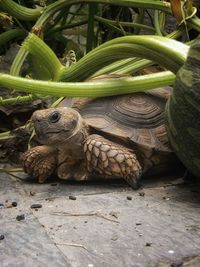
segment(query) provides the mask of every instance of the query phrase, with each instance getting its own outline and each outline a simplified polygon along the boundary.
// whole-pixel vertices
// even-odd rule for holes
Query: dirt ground
[[[134,191],[124,183],[115,181],[107,182],[68,183],[60,180],[52,181],[42,185],[28,179],[20,173],[23,180],[19,180],[2,173],[0,177],[0,267],[21,267],[54,267],[112,267],[160,267],[164,266],[173,267],[181,266],[200,267],[200,216],[200,190],[197,184],[190,182],[184,182],[182,178],[172,177],[160,179],[151,179],[143,181],[142,189]]]

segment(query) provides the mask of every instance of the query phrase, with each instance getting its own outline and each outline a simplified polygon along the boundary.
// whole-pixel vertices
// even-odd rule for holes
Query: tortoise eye
[[[61,115],[58,111],[54,111],[49,117],[49,121],[52,123],[54,123],[58,122],[61,116]]]

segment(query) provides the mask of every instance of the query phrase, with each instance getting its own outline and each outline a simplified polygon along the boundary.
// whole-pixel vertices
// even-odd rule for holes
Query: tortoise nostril
[[[32,119],[33,123],[37,123],[41,122],[41,118],[39,117],[32,117]]]

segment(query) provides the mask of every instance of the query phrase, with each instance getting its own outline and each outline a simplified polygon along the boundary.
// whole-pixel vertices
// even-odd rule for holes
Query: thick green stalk
[[[26,34],[23,30],[19,29],[13,29],[9,30],[1,34],[0,35],[0,46],[4,45],[4,44],[13,39],[17,37],[22,37],[26,35]]]
[[[95,3],[90,3],[89,6],[89,13],[88,20],[87,35],[86,52],[87,53],[93,49],[96,45],[95,44],[95,22],[94,17],[97,11],[97,4]]]
[[[56,80],[62,68],[64,68],[64,67],[60,62],[57,57],[54,53],[49,47],[49,46],[44,43],[41,39],[34,34],[30,33],[23,44],[23,45],[20,51],[21,56],[19,52],[12,65],[11,70],[13,75],[18,75],[19,72],[14,70],[19,70],[19,65],[20,67],[22,63],[25,58],[24,53],[24,51],[31,53],[31,55],[35,57],[39,63],[45,67],[49,72],[50,73],[53,80]]]
[[[190,18],[192,19],[187,20],[187,24],[193,28],[194,29],[198,31],[199,33],[200,31],[200,18],[199,18],[195,16],[196,17]]]
[[[139,7],[138,12],[134,17],[134,21],[132,22],[136,23],[143,24],[145,12],[145,9],[144,8],[140,8]],[[140,33],[141,28],[140,30],[140,28],[136,28],[134,31],[135,36],[136,35],[139,35]]]
[[[19,50],[11,66],[10,73],[11,74],[15,76],[16,76],[20,75],[20,71],[24,61],[25,61],[26,58],[28,54],[28,52],[24,47],[23,45]]]
[[[108,96],[138,92],[144,91],[146,90],[164,86],[171,85],[174,83],[175,75],[168,71],[146,75],[134,77],[130,77],[119,79],[109,80],[90,81],[78,83],[68,82],[49,82],[45,81],[33,80],[17,77],[11,75],[0,73],[0,86],[25,92],[35,94],[51,95],[56,97],[69,96],[73,97],[77,96],[82,97],[95,97]]]
[[[182,25],[176,30],[175,30],[169,34],[164,37],[166,37],[172,39],[177,39],[184,35],[185,33],[186,35],[186,29],[184,25]],[[189,30],[192,28],[188,26],[188,30]]]
[[[85,56],[74,65],[67,69],[63,69],[60,75],[59,80],[64,81],[81,81],[87,78],[93,74],[106,65],[118,60],[133,57],[145,58],[153,61],[158,63],[172,71],[176,72],[184,62],[186,58],[188,50],[188,46],[181,43],[180,42],[163,37],[157,36],[129,36],[127,37],[120,37],[105,43],[102,45],[96,48]]]
[[[39,59],[32,55],[29,56],[29,57],[31,69],[31,76],[33,79],[46,80],[50,80],[52,79],[52,75],[51,74],[46,67],[42,64],[41,64]]]
[[[139,60],[133,64],[130,63],[125,65],[119,69],[112,72],[112,73],[117,74],[131,74],[136,73],[136,72],[145,68],[153,65],[153,62],[149,60],[145,59],[141,59]]]
[[[5,11],[10,15],[18,19],[28,21],[33,21],[37,19],[42,13],[42,9],[41,8],[33,9],[25,7],[19,4],[18,4],[12,0],[1,0],[0,3],[0,9],[4,10]]]
[[[130,58],[126,59],[120,60],[109,65],[101,69],[93,75],[93,77],[97,77],[97,76],[110,73],[119,74],[132,74],[137,71],[144,68],[145,67],[151,66],[153,63],[152,61],[144,59],[134,58]]]
[[[52,17],[54,13],[63,8],[71,5],[83,3],[99,3],[112,5],[116,5],[132,7],[155,9],[163,10],[164,12],[171,13],[170,5],[171,4],[165,1],[155,0],[69,0],[67,1],[63,0],[59,0],[54,3],[48,6],[38,20],[35,25],[37,27],[44,27],[48,20]]]
[[[0,97],[0,105],[6,105],[17,104],[27,102],[25,103],[30,102],[31,102],[35,99],[36,99],[38,98],[30,94],[29,95],[23,96],[19,96],[12,98],[2,99],[4,98]]]
[[[76,64],[67,69],[63,69],[63,74],[62,72],[58,80],[65,81],[83,81],[95,72],[103,67],[108,64],[120,59],[133,57],[146,58],[154,61],[159,63],[159,62],[167,68],[175,72],[179,69],[182,64],[169,57],[167,59],[165,53],[161,54],[151,49],[146,48],[142,46],[134,44],[125,43],[121,44],[112,45],[109,47],[104,48],[100,50],[95,54],[93,54],[87,57],[87,55],[83,58]]]
[[[160,20],[160,14],[158,10],[155,10],[154,15],[154,24],[156,32],[157,35],[162,36],[163,36],[161,29]]]
[[[94,77],[106,74],[113,73],[114,71],[118,71],[119,70],[128,64],[134,64],[140,59],[136,58],[127,58],[129,59],[125,59],[119,60],[111,64],[109,64],[95,73],[94,74],[92,77]]]
[[[62,65],[52,50],[39,38],[35,34],[30,34],[23,45],[23,49],[27,50],[41,62],[52,75],[52,79],[60,81],[83,81],[103,67],[117,60],[135,57],[144,58],[154,61],[164,66],[175,73],[178,70],[185,60],[188,50],[188,46],[176,41],[164,37],[154,36],[138,36],[120,37],[105,43],[92,51],[85,56],[75,64],[67,68]]]

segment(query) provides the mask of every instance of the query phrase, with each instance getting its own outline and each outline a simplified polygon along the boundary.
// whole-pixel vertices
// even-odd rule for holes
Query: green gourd
[[[197,177],[200,178],[200,35],[194,42],[191,46],[188,55],[187,59],[185,63],[179,70],[177,74],[174,88],[171,96],[167,104],[166,108],[167,130],[170,142],[175,152],[179,158],[189,171]]]

